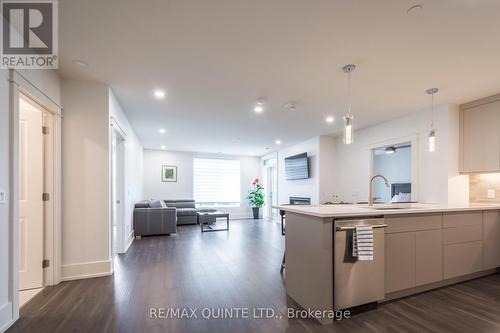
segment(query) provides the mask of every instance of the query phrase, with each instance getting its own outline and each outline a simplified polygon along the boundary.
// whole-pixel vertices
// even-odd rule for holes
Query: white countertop
[[[377,209],[364,205],[340,204],[332,205],[281,205],[274,207],[278,209],[290,212],[318,217],[352,217],[382,215],[413,214],[422,213],[449,212],[488,210],[500,210],[500,204],[473,204],[451,205],[423,204],[421,203],[415,203],[411,204],[376,204],[373,206],[385,209]],[[392,208],[398,206],[401,208]]]

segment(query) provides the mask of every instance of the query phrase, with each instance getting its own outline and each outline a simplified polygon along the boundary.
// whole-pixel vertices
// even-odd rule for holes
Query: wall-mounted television
[[[294,180],[305,179],[309,178],[309,166],[307,153],[303,153],[285,158],[285,176],[286,180]]]

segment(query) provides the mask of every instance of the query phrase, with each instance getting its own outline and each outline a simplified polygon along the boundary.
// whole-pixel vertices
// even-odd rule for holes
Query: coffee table
[[[229,213],[219,211],[215,210],[205,211],[202,210],[197,213],[198,217],[198,221],[200,225],[201,232],[224,231],[229,231]],[[226,218],[227,223],[227,227],[223,229],[224,228],[214,228],[210,225],[216,222],[217,218]],[[203,227],[207,224],[207,228]]]

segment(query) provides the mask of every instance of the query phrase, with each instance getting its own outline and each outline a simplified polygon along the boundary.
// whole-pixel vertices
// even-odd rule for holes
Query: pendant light
[[[436,139],[436,131],[434,127],[434,94],[438,93],[439,89],[437,88],[431,88],[427,90],[426,91],[427,94],[431,95],[431,108],[432,118],[431,125],[430,127],[428,141],[429,139],[429,147],[428,145],[429,152],[433,152],[435,151]]]
[[[350,103],[351,85],[351,74],[357,67],[353,64],[347,64],[342,69],[348,76],[348,89],[347,93],[348,97],[347,106],[347,113],[344,117],[344,131],[343,140],[344,144],[353,144],[353,116],[351,113]]]

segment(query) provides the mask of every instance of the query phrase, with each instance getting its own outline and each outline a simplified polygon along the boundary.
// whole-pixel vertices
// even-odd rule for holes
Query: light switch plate
[[[495,189],[488,189],[487,192],[487,198],[490,199],[494,199],[496,196]]]
[[[2,204],[6,203],[7,198],[6,197],[6,191],[2,189],[0,189],[0,204]]]

